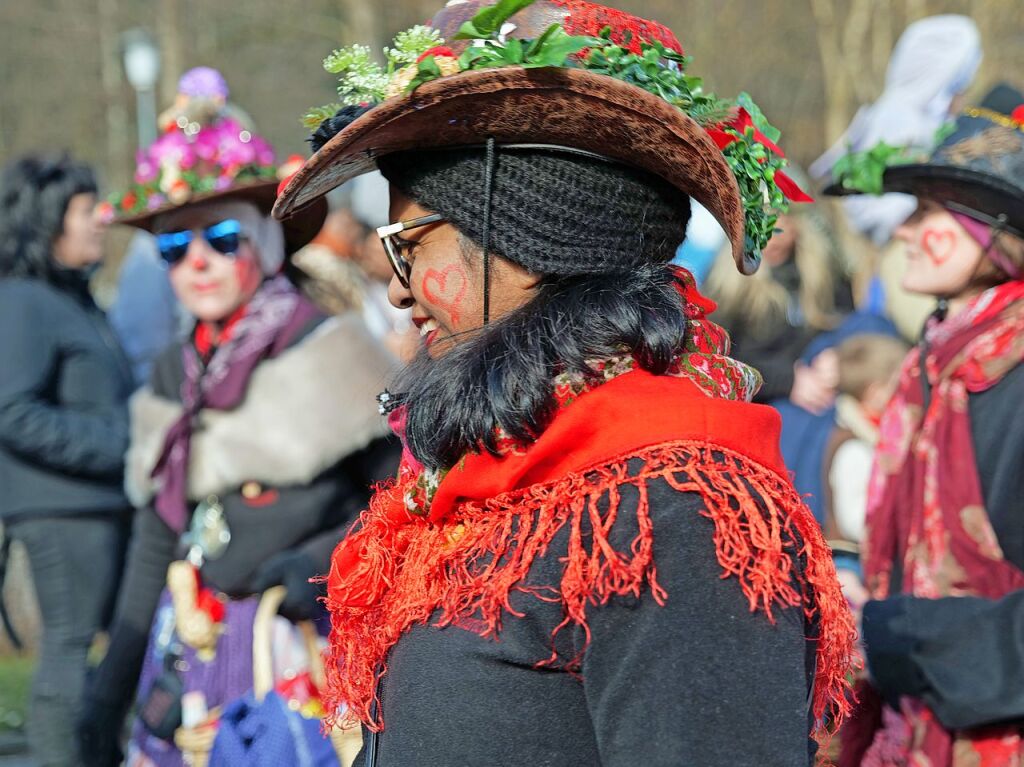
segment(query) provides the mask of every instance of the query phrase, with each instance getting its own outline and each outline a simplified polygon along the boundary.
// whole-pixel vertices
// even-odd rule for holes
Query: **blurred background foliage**
[[[299,117],[306,108],[332,99],[333,78],[321,69],[321,60],[333,47],[359,41],[382,47],[396,31],[427,19],[439,5],[438,0],[392,0],[386,3],[346,0],[40,0],[29,3],[3,0],[0,11],[0,162],[29,149],[66,148],[100,168],[107,189],[122,185],[132,173],[136,145],[135,96],[123,73],[122,32],[138,26],[149,31],[160,48],[162,64],[157,96],[158,111],[170,105],[178,75],[191,66],[205,64],[222,70],[232,89],[231,99],[253,115],[258,129],[274,143],[280,155],[306,151]],[[986,57],[970,96],[977,96],[999,78],[1024,86],[1024,2],[1017,0],[619,0],[615,6],[669,24],[694,60],[692,69],[723,95],[748,90],[783,131],[783,145],[793,160],[805,165],[842,132],[859,105],[871,101],[881,90],[888,55],[904,26],[926,15],[952,12],[970,14],[980,27]]]

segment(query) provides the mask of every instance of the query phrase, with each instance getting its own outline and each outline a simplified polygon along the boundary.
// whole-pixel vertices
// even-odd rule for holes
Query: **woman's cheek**
[[[248,295],[254,292],[262,280],[262,273],[254,255],[250,253],[243,257],[235,258],[233,265],[236,279],[242,293]]]
[[[939,226],[924,226],[919,241],[921,251],[935,267],[940,268],[945,265],[957,250],[959,236],[955,230]]]
[[[419,290],[427,304],[444,312],[453,326],[458,326],[464,314],[466,296],[469,288],[469,278],[464,266],[460,263],[453,263],[441,268],[425,268],[419,278]]]

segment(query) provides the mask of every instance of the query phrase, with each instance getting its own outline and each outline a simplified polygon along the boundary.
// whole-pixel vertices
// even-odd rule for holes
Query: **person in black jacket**
[[[395,75],[379,103],[339,109],[313,134],[316,153],[279,196],[274,212],[283,215],[375,164],[390,184],[390,221],[376,231],[393,268],[388,297],[419,328],[424,344],[382,400],[406,449],[395,481],[378,487],[367,510],[334,552],[325,601],[333,617],[326,702],[335,720],[363,722],[364,748],[359,767],[557,765],[561,767],[808,767],[817,748],[812,732],[843,712],[854,627],[819,528],[788,480],[779,452],[777,412],[750,402],[761,380],[749,366],[728,356],[728,336],[705,315],[712,309],[689,273],[669,263],[687,229],[691,196],[716,213],[731,239],[735,267],[752,272],[775,217],[750,230],[766,199],[782,200],[782,166],[751,184],[762,165],[733,166],[681,102],[664,98],[663,83],[694,87],[700,81],[658,61],[662,55],[684,65],[675,35],[658,23],[585,2],[449,4],[430,20],[441,35],[467,29],[490,40],[458,58],[466,40],[451,39]],[[629,47],[645,51],[647,77],[614,76]],[[754,141],[754,131],[736,130],[718,142]],[[478,54],[493,66],[454,73]],[[406,86],[432,72],[437,76],[410,95]],[[556,66],[519,67],[525,55]],[[592,48],[589,58],[566,59],[580,45]],[[342,72],[345,85],[361,76]]]
[[[30,156],[15,161],[0,174],[0,371],[0,515],[8,536],[26,545],[42,617],[42,635],[28,721],[29,742],[36,758],[44,765],[75,764],[73,723],[79,712],[89,646],[108,618],[121,573],[130,509],[121,486],[129,431],[126,401],[131,389],[130,369],[102,313],[88,292],[88,272],[103,256],[103,229],[95,214],[97,185],[91,169],[64,156]]]

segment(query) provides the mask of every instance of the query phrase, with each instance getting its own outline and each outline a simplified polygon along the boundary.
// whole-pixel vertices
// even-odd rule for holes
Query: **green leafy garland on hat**
[[[396,36],[393,47],[384,49],[386,67],[372,60],[370,48],[358,44],[336,50],[324,60],[324,69],[339,76],[339,101],[310,110],[302,121],[312,131],[344,106],[372,104],[399,95],[408,94],[427,81],[465,71],[505,67],[574,67],[612,77],[646,90],[680,109],[705,129],[722,152],[737,181],[745,213],[745,251],[756,260],[774,232],[778,215],[787,211],[789,202],[812,201],[783,171],[787,159],[775,143],[781,133],[769,123],[752,99],[745,92],[734,100],[723,99],[704,89],[703,79],[686,73],[692,59],[653,41],[641,41],[639,55],[612,41],[609,27],[597,37],[570,35],[558,24],[553,24],[536,40],[509,38],[499,32],[507,19],[536,0],[500,0],[497,4],[482,9],[461,27],[455,38],[475,41],[459,57],[445,45],[439,31],[420,24]]]
[[[932,147],[928,148],[917,146],[895,146],[882,141],[867,149],[859,151],[850,151],[837,160],[831,171],[834,184],[850,192],[872,195],[883,195],[883,179],[885,171],[890,168],[908,164],[926,162],[933,148],[939,146],[956,128],[956,121],[951,119],[938,128],[932,141]],[[964,114],[970,114],[979,110],[968,110]]]

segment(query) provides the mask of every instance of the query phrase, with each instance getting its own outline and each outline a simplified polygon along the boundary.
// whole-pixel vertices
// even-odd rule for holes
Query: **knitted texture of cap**
[[[544,150],[498,148],[493,182],[490,251],[537,274],[558,275],[628,272],[640,264],[669,262],[684,237],[690,214],[689,198],[660,179],[648,173],[598,159]],[[399,190],[425,208],[441,215],[479,246],[483,240],[485,155],[482,149],[457,149],[453,150],[399,152],[377,159],[382,173]]]

